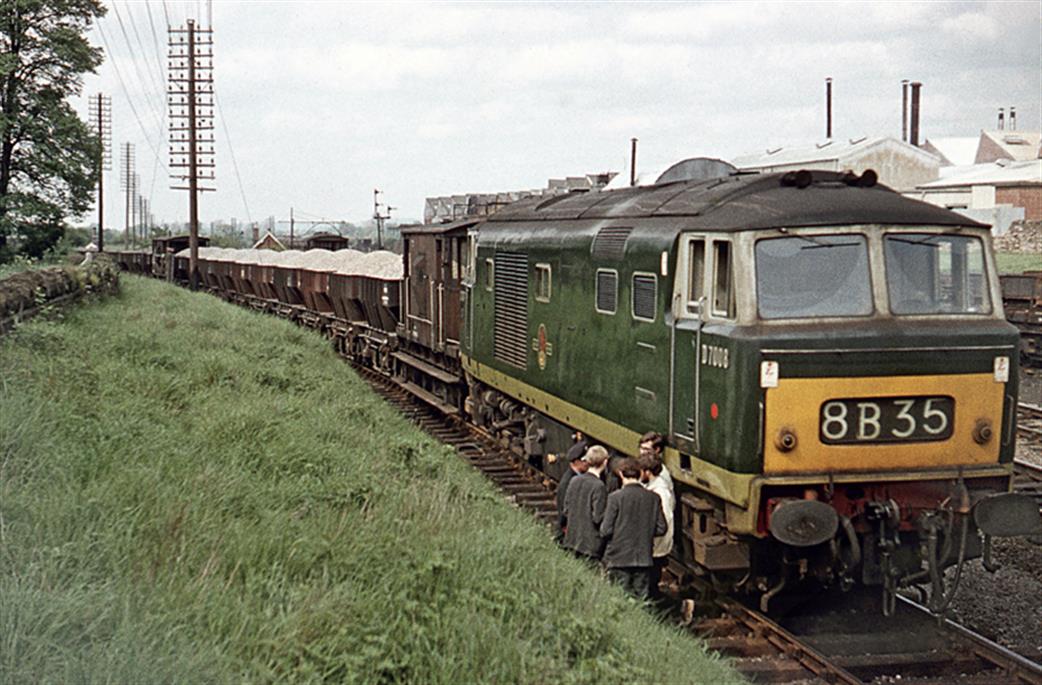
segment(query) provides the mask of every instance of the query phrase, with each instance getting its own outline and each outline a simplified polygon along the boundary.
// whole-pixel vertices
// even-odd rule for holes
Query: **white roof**
[[[1004,160],[999,162],[974,165],[967,167],[961,172],[918,186],[922,189],[955,187],[981,185],[1005,185],[1042,184],[1042,160],[1033,160],[1021,162],[1012,162]]]
[[[955,166],[973,165],[979,144],[979,137],[968,136],[970,137],[949,137],[927,138],[926,143],[938,151],[943,157],[942,162],[946,160],[948,164]]]
[[[637,174],[636,186],[647,186],[654,185],[659,177],[668,169],[671,168],[672,164],[668,164],[655,167]],[[618,173],[614,176],[609,183],[604,186],[601,190],[607,191],[621,189],[630,187],[629,178],[629,174]]]
[[[813,144],[769,149],[761,153],[739,156],[731,162],[741,170],[753,170],[802,164],[810,164],[831,161],[841,161],[861,154],[867,149],[883,144],[904,148],[910,154],[924,156],[937,160],[935,156],[922,149],[891,137],[864,137],[843,140],[835,139]]]
[[[264,249],[261,247],[269,238],[282,247],[283,244],[277,237],[270,232],[272,231],[268,231],[251,247],[254,249]]]
[[[998,146],[1012,159],[1018,161],[1025,161],[1038,159],[1040,155],[1040,144],[1042,144],[1042,133],[1035,131],[1005,130],[981,131],[981,138],[990,138],[992,142]]]

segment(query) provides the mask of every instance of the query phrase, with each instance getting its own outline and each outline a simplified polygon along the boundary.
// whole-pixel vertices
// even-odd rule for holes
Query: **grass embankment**
[[[1019,274],[1028,270],[1038,270],[1042,269],[1042,255],[1038,254],[1020,253],[1010,253],[996,252],[996,262],[1000,273],[1005,274]]]
[[[296,327],[157,282],[127,277],[121,295],[96,305],[71,310],[64,322],[33,321],[0,344],[0,682],[199,682],[293,680],[442,683],[485,682],[723,682],[737,677],[691,639],[658,622],[609,584],[554,547],[546,531],[510,505],[450,450],[419,432],[371,393],[319,337]]]

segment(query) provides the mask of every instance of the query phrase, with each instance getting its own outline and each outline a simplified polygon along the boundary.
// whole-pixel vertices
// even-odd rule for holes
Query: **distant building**
[[[975,165],[993,162],[1003,159],[1015,161],[1027,161],[1037,159],[1042,155],[1040,148],[1042,144],[1042,133],[1036,131],[993,130],[981,132],[974,161]]]
[[[940,157],[923,149],[890,137],[867,137],[847,140],[831,140],[813,145],[768,149],[762,153],[742,156],[732,161],[740,171],[770,173],[804,169],[842,172],[848,170],[859,174],[870,168],[877,173],[880,182],[900,192],[911,191],[919,185],[938,179],[941,162]]]
[[[467,217],[490,215],[509,204],[524,198],[536,196],[551,196],[575,192],[585,192],[604,188],[616,174],[616,171],[557,179],[549,179],[546,188],[540,189],[510,191],[491,193],[472,193],[426,198],[423,218],[425,224],[448,222]]]
[[[924,147],[934,150],[946,164],[939,169],[939,179],[918,185],[909,195],[958,212],[992,226],[996,235],[1003,235],[1012,223],[1019,220],[1042,220],[1042,134],[1036,131],[1018,131],[1014,129],[981,130],[977,138],[947,138],[929,139]]]
[[[1001,159],[993,163],[977,164],[959,168],[956,172],[929,183],[921,184],[911,196],[939,206],[948,208],[992,226],[996,236],[1005,233],[1011,223],[1018,220],[1042,220],[1042,160],[1014,161]]]
[[[285,246],[272,232],[268,231],[265,235],[252,246],[252,249],[266,249],[280,252],[286,250]]]
[[[968,137],[953,137],[927,138],[922,148],[940,158],[942,167],[951,166],[964,166],[974,164],[980,142],[978,137],[966,136]]]

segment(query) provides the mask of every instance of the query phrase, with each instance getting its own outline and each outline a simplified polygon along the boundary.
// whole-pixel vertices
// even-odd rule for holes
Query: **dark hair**
[[[622,460],[616,470],[623,477],[629,479],[639,479],[641,474],[641,467],[635,459],[627,458]]]
[[[646,442],[650,442],[652,448],[657,452],[663,452],[667,444],[665,437],[661,434],[655,431],[651,431],[644,434],[640,439],[639,444],[642,444]]]
[[[637,460],[638,464],[642,470],[650,472],[652,475],[657,476],[661,473],[663,466],[661,459],[656,455],[641,455]]]

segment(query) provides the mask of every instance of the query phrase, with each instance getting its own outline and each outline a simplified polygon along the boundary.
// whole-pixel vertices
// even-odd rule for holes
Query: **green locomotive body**
[[[622,454],[636,454],[640,434],[653,429],[668,437],[666,463],[679,489],[680,557],[730,582],[777,592],[796,575],[886,585],[891,596],[898,584],[983,552],[977,533],[1024,533],[1034,525],[1023,501],[1009,499],[1017,390],[1017,331],[1005,322],[987,227],[949,211],[902,197],[865,177],[819,172],[781,175],[739,175],[516,203],[476,227],[465,292],[461,359],[471,387],[466,407],[476,421],[513,433],[531,460],[553,473],[574,429]],[[938,542],[932,563],[919,552],[931,536]]]

